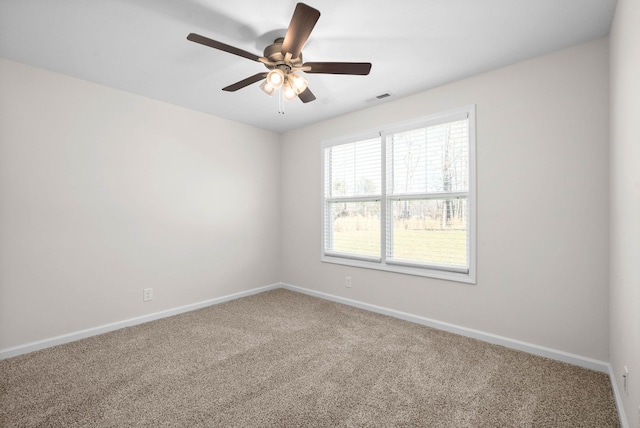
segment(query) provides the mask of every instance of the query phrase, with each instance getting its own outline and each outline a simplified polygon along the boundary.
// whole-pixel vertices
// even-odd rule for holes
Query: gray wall
[[[51,72],[0,59],[0,329],[0,350],[271,284],[279,280],[280,200],[278,135],[272,133]],[[154,287],[154,301],[142,303],[142,289]]]
[[[608,41],[603,39],[503,68],[291,132],[282,135],[282,280],[286,283],[356,300],[608,362]],[[477,286],[320,262],[320,143],[324,140],[470,104],[477,105]],[[345,289],[343,277],[352,276],[353,288]]]
[[[611,205],[610,224],[610,359],[630,427],[640,428],[640,80],[640,3],[636,0],[619,0],[610,36],[611,87],[610,160],[610,201]],[[630,371],[628,395],[624,393],[622,376],[625,364]]]

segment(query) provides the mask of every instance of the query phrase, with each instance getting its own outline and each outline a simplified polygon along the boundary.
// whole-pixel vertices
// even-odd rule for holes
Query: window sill
[[[472,284],[476,284],[475,273],[472,269],[469,273],[464,273],[447,271],[434,269],[422,268],[392,264],[345,258],[322,255],[321,262],[337,264],[362,268],[378,270],[402,274],[425,277],[465,283]]]

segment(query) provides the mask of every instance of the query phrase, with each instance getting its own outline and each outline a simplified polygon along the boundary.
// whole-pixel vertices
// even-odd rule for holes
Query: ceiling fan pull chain
[[[278,99],[278,113],[284,115],[285,113],[284,109],[285,103],[284,96],[283,92],[281,88],[279,88],[277,97]]]

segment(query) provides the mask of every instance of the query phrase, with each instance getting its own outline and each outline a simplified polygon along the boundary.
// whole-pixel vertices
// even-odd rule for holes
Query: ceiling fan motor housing
[[[287,63],[281,52],[284,38],[276,38],[274,43],[266,47],[263,53],[264,57],[271,63],[276,65],[264,64],[269,69],[280,68],[287,74],[295,67],[301,67],[303,63],[302,54],[301,52],[296,59],[290,59]]]

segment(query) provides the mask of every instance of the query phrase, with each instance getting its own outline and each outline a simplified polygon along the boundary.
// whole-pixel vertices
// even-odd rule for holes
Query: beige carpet
[[[140,426],[220,427],[379,426],[466,427],[618,427],[619,423],[607,375],[285,290],[276,290],[6,360],[0,362],[0,427],[117,427]]]

